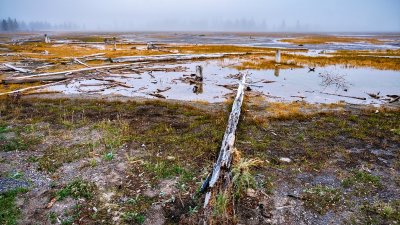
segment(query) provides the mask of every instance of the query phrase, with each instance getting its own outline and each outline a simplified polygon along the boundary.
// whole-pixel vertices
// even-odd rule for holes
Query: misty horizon
[[[68,1],[57,1],[39,0],[35,1],[21,0],[3,0],[0,4],[0,18],[5,20],[9,17],[25,24],[26,30],[60,30],[89,31],[185,31],[258,32],[400,32],[400,1],[392,0],[355,0],[351,2],[341,0],[320,2],[315,0],[308,0],[301,3],[295,0],[273,1],[251,0],[247,1],[237,0],[222,0],[214,3],[212,0],[196,1],[173,0],[168,2],[159,0],[139,0],[134,2],[126,0],[117,0],[113,2],[100,2],[93,0],[82,2],[76,0]]]

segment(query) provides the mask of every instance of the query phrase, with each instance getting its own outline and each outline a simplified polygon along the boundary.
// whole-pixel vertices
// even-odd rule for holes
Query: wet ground
[[[198,33],[137,33],[135,34],[129,34],[121,35],[121,37],[128,41],[151,42],[158,43],[181,44],[226,44],[241,45],[266,47],[287,48],[304,48],[316,50],[361,50],[384,49],[396,49],[400,48],[400,37],[395,34],[391,34],[383,36],[382,34],[361,35],[359,34],[331,34],[336,36],[351,37],[367,37],[372,38],[376,37],[386,41],[388,43],[378,44],[373,44],[365,42],[349,43],[331,43],[324,45],[307,44],[300,46],[279,41],[282,39],[291,38],[297,38],[309,35],[277,33],[264,34],[260,33],[251,34],[235,33],[206,33],[202,34]]]
[[[231,202],[236,213],[235,224],[400,224],[399,184],[400,114],[397,102],[387,105],[387,95],[399,97],[400,73],[394,70],[369,68],[368,64],[356,67],[351,64],[308,68],[307,64],[290,69],[287,62],[277,65],[273,62],[273,51],[260,56],[272,62],[272,69],[240,71],[235,68],[243,62],[231,56],[220,60],[186,61],[136,65],[115,69],[100,69],[68,75],[72,79],[44,90],[46,94],[29,96],[13,95],[0,99],[0,223],[47,224],[200,224],[204,217],[202,206],[205,197],[197,191],[215,162],[224,132],[230,107],[229,97],[235,94],[236,86],[241,73],[248,72],[250,77],[234,146],[239,150],[232,167],[238,167],[240,160],[257,159],[261,163],[249,169],[252,182],[241,193],[239,198]],[[119,34],[126,41],[191,44],[200,43],[278,46],[297,48],[301,46],[277,42],[281,38],[291,38],[291,35],[203,34],[182,33],[178,34],[144,33],[138,34]],[[389,40],[384,44],[369,44],[365,43],[309,45],[310,51],[291,53],[309,57],[329,56],[329,49],[397,49],[398,37],[387,35],[376,37]],[[15,65],[34,70],[42,66],[57,67],[61,70],[76,68],[71,59],[48,61],[25,57]],[[136,52],[137,46],[128,45],[124,53],[147,53],[153,53],[141,44],[142,51]],[[194,75],[199,64],[203,69],[203,81],[196,80]],[[5,76],[22,76],[17,72],[3,69]],[[222,224],[223,213],[215,211],[213,217]],[[109,46],[100,43],[98,48],[114,53]],[[43,55],[42,50],[50,47],[51,43],[33,54]],[[352,104],[306,104],[311,103],[329,103],[346,102]],[[99,62],[110,66],[108,59]],[[5,55],[7,62],[15,58]],[[39,38],[40,34],[25,38]]]
[[[233,67],[239,61],[228,59],[224,60],[214,60],[166,65],[153,65],[154,68],[172,68],[178,66],[184,67],[185,71],[175,72],[154,71],[137,74],[128,70],[121,74],[113,74],[109,78],[126,84],[131,87],[121,87],[121,86],[106,88],[107,82],[91,79],[78,79],[66,84],[60,84],[47,89],[51,91],[60,91],[66,94],[77,94],[89,92],[95,95],[116,95],[154,98],[153,94],[158,93],[168,99],[215,102],[224,102],[235,90],[239,76],[234,75],[246,72],[250,74],[248,82],[252,91],[266,97],[270,101],[290,101],[303,100],[310,103],[335,103],[341,101],[356,104],[372,104],[376,105],[388,102],[376,99],[367,94],[377,94],[387,99],[386,95],[398,95],[400,84],[400,72],[396,71],[380,70],[365,68],[347,68],[343,66],[337,66],[319,67],[312,71],[308,68],[285,69],[265,70],[255,70],[239,71]],[[187,78],[194,74],[198,65],[203,66],[203,82],[186,82]]]

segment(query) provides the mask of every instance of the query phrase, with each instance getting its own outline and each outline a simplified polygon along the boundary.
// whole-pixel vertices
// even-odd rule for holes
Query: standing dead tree
[[[234,150],[235,134],[237,126],[239,121],[246,83],[246,74],[243,74],[241,81],[239,84],[236,97],[235,98],[232,106],[232,110],[229,117],[228,123],[223,139],[221,147],[217,161],[214,165],[211,173],[206,179],[202,186],[201,191],[202,193],[207,192],[205,197],[204,206],[205,214],[208,220],[212,213],[211,207],[209,203],[212,198],[215,199],[217,196],[217,194],[226,193],[228,189],[232,187],[231,180],[231,170],[232,154]]]

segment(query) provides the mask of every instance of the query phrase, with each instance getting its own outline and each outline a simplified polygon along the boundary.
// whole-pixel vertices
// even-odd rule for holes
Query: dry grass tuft
[[[328,36],[305,36],[307,37],[302,37],[290,39],[282,39],[279,41],[295,44],[325,44],[333,42],[345,43],[366,42],[373,44],[380,44],[384,43],[384,42],[374,38],[366,38],[348,37]]]

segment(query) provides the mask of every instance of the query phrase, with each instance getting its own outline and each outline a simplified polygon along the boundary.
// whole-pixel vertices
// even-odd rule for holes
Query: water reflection
[[[366,68],[347,68],[340,66],[330,66],[328,67],[317,67],[315,73],[309,72],[309,68],[287,69],[276,68],[272,70],[249,70],[250,78],[253,82],[251,87],[254,91],[263,95],[269,100],[285,100],[289,101],[298,100],[298,96],[303,96],[305,101],[312,103],[331,103],[342,101],[358,104],[382,103],[370,97],[365,93],[376,93],[380,92],[382,96],[389,95],[399,95],[400,71],[379,70]],[[82,94],[82,91],[93,94],[116,94],[125,96],[152,97],[148,93],[161,93],[165,98],[183,100],[196,100],[212,102],[221,102],[225,100],[225,96],[236,91],[238,69],[224,65],[232,63],[228,59],[223,63],[219,60],[213,60],[197,62],[181,63],[188,70],[184,72],[171,70],[167,71],[153,71],[150,77],[147,73],[138,74],[134,73],[125,73],[119,77],[115,73],[113,79],[133,88],[124,88],[120,86],[105,89],[101,85],[82,88],[81,86],[98,82],[85,78],[73,81],[66,86],[59,85],[48,88],[52,91],[61,91],[68,94]],[[204,75],[202,81],[195,81],[196,67],[197,65],[202,65]],[[177,67],[174,65],[162,65],[166,67]],[[347,96],[359,97],[361,98],[351,98]]]
[[[280,70],[279,66],[276,66],[274,71],[274,75],[277,77],[279,77],[280,71]]]
[[[333,87],[337,90],[336,91],[340,90],[345,91],[347,92],[349,88],[349,85],[351,85],[346,79],[346,75],[339,74],[332,72],[325,71],[317,75],[321,78],[321,82],[320,85],[325,88],[329,87]]]

